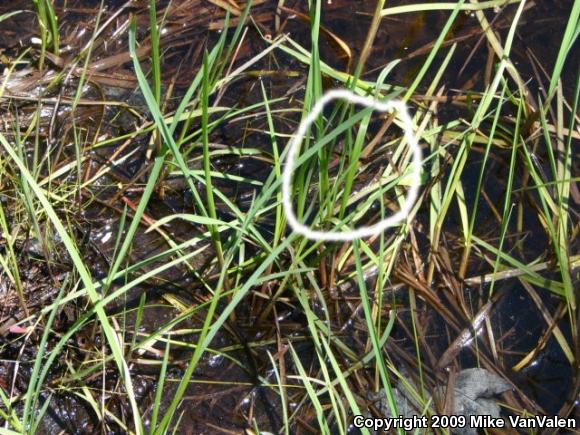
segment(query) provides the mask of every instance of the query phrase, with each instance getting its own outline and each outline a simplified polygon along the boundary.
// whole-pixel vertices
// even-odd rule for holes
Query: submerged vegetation
[[[580,74],[576,42],[580,29],[580,1],[464,0],[449,2],[206,0],[137,1],[35,0],[0,4],[0,300],[0,433],[345,433],[353,431],[353,416],[461,414],[451,392],[464,369],[479,367],[502,381],[493,398],[504,416],[558,415],[572,418],[580,390],[578,326],[579,211],[578,162]],[[423,154],[420,194],[405,222],[376,236],[344,243],[309,240],[290,231],[282,206],[281,177],[291,135],[325,91],[340,87],[381,100],[400,99],[408,105]],[[298,218],[312,227],[334,232],[375,223],[399,209],[408,188],[410,155],[397,114],[377,113],[339,101],[325,109],[303,140],[293,179],[293,205]]]

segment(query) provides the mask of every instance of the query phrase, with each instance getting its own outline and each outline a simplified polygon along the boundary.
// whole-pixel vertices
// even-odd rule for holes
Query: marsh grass
[[[392,6],[378,0],[358,62],[345,72],[322,61],[322,1],[310,0],[306,16],[310,31],[305,47],[288,33],[268,38],[260,21],[260,3],[236,9],[231,2],[212,2],[222,17],[221,30],[196,50],[196,69],[176,98],[164,88],[169,79],[162,72],[174,40],[166,34],[172,7],[159,9],[154,1],[121,26],[127,48],[120,59],[129,62],[144,103],[143,116],[129,134],[106,135],[103,119],[94,129],[74,121],[87,103],[85,84],[112,79],[100,77],[93,61],[112,22],[99,7],[90,41],[69,66],[58,62],[62,45],[57,24],[59,10],[51,1],[34,1],[41,44],[34,54],[25,50],[16,61],[49,75],[46,94],[26,99],[35,108],[25,124],[10,85],[17,68],[9,65],[1,105],[8,115],[0,133],[0,229],[0,291],[13,292],[17,300],[0,324],[0,349],[11,370],[0,374],[0,434],[33,433],[41,428],[59,397],[70,396],[92,416],[78,430],[132,433],[179,433],[194,422],[209,430],[290,433],[348,433],[354,415],[377,413],[369,392],[383,391],[391,415],[399,415],[398,394],[411,398],[418,415],[438,414],[452,406],[433,399],[433,391],[469,360],[514,382],[514,392],[499,399],[506,413],[543,413],[542,407],[515,378],[541,355],[552,336],[577,381],[577,241],[578,223],[573,184],[578,181],[573,159],[578,133],[577,115],[580,81],[576,71],[574,90],[562,88],[568,57],[577,38],[580,2],[574,0],[552,72],[545,77],[546,91],[536,102],[510,57],[527,2],[498,0]],[[405,223],[375,237],[341,245],[308,240],[287,231],[279,187],[288,137],[324,91],[330,78],[335,85],[378,98],[402,98],[414,112],[415,131],[424,151],[421,195]],[[339,103],[314,124],[303,143],[293,182],[297,215],[314,225],[335,230],[388,215],[402,198],[410,152],[394,128],[374,131],[375,113]],[[376,79],[362,78],[379,29],[387,17],[444,10],[447,15],[413,81],[405,87],[390,82],[394,70],[402,67],[400,60],[389,60]],[[493,51],[493,71],[481,91],[459,92],[472,106],[458,104],[452,120],[437,115],[448,93],[445,78],[459,50],[449,34],[464,11],[475,14],[480,35]],[[536,344],[519,351],[515,362],[494,320],[513,314],[496,311],[514,284],[524,287],[545,321]],[[90,243],[80,236],[80,209],[102,204],[115,215],[104,273],[97,274]],[[221,384],[244,388],[244,394],[229,393],[234,409],[215,411],[232,422],[219,429],[211,415],[201,422],[190,399]],[[70,142],[49,141],[43,130],[42,108],[50,101],[70,106]],[[289,61],[304,66],[304,92],[279,95],[268,84],[266,71],[280,69]],[[214,141],[223,129],[236,129],[265,138],[267,146],[249,146],[241,139],[218,147]],[[170,201],[169,181],[179,179],[188,209],[160,214],[156,205]],[[499,159],[507,169],[500,194],[490,199],[487,190],[490,164]],[[495,9],[511,11],[507,34],[500,40],[485,17]],[[38,240],[42,268],[32,279],[24,270],[29,240]],[[31,307],[31,282],[47,279],[55,290],[50,298]],[[138,152],[135,143],[148,149],[137,176],[114,178]],[[355,191],[356,180],[387,154],[384,171],[360,192]],[[240,174],[221,162],[222,157],[259,162],[262,172]],[[258,75],[250,104],[238,103],[237,82]],[[543,247],[528,255],[526,237],[540,228]],[[50,92],[64,86],[68,73],[77,85],[70,99]],[[113,145],[119,147],[93,168],[92,154]],[[258,38],[262,52],[241,55],[250,37]],[[214,357],[223,362],[215,379],[208,377]],[[560,415],[570,414],[574,401],[560,401]],[[232,185],[248,193],[243,203],[232,192]],[[142,244],[152,235],[159,239],[156,250]],[[495,218],[493,229],[483,224],[487,214]],[[189,277],[177,292],[176,277]],[[222,375],[244,372],[232,382]],[[88,331],[89,347],[78,345]],[[399,125],[396,116],[380,122]],[[578,383],[567,394],[577,397]],[[155,318],[162,309],[169,317]]]

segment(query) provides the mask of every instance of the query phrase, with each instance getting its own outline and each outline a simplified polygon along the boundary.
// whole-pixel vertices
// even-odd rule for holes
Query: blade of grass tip
[[[192,175],[183,157],[176,144],[172,134],[167,126],[153,95],[139,62],[136,50],[136,21],[134,18],[129,27],[129,49],[139,86],[151,114],[163,140],[163,145],[159,151],[164,159],[167,152],[170,151],[180,168],[194,198],[196,204],[202,214],[207,217],[207,211],[195,185],[192,179]],[[147,185],[148,188],[153,172],[153,170]],[[160,176],[157,173],[155,180]],[[157,170],[155,165],[153,169]],[[159,164],[163,165],[163,161]],[[141,206],[142,199],[139,206]]]
[[[203,165],[205,180],[206,199],[210,218],[217,220],[217,213],[214,200],[209,149],[208,116],[209,96],[209,74],[208,55],[206,50],[203,57],[203,71],[202,92],[201,107],[202,105],[202,134],[203,156]],[[219,265],[223,268],[224,264],[224,259],[220,236],[216,229],[216,225],[209,225],[208,229],[211,233],[217,256]]]
[[[273,159],[274,168],[273,172],[278,179],[281,179],[282,174],[281,161],[278,149],[278,145],[271,111],[269,101],[263,81],[261,83],[262,95],[267,118]],[[274,247],[278,244],[279,240],[282,235],[283,227],[282,220],[283,220],[282,197],[281,193],[279,190],[276,194],[276,200],[278,205],[276,207],[276,215],[275,220],[276,224],[272,246]]]
[[[562,40],[549,85],[548,98],[545,105],[548,105],[555,91],[565,63],[568,55],[580,33],[580,27],[579,23],[580,13],[580,0],[575,0],[569,18]]]
[[[319,39],[320,31],[321,9],[321,0],[309,1],[310,22],[311,60],[309,70],[305,96],[303,117],[307,115],[313,104],[322,96],[322,78],[320,66]],[[328,170],[328,150],[324,149],[318,150],[319,174],[319,192],[321,204],[326,195],[329,187]],[[306,185],[306,179],[309,167],[305,167],[297,172],[298,185],[302,186]],[[299,200],[297,206],[298,213],[302,214],[304,210],[306,199],[305,191],[300,191]],[[314,128],[320,135],[323,130],[322,120],[320,118],[314,121]],[[304,148],[308,148],[310,140],[308,133],[303,143]]]
[[[46,197],[43,191],[38,185],[24,163],[13,148],[0,132],[0,142],[8,154],[18,166],[22,175],[43,207],[45,212],[52,223],[66,248],[81,279],[85,287],[90,300],[94,305],[101,299],[95,288],[89,271],[83,261],[80,255],[76,244],[66,230],[52,206]],[[133,414],[136,433],[143,433],[141,420],[133,389],[130,372],[123,355],[123,350],[103,308],[100,307],[96,313],[108,342],[116,363],[127,393]]]
[[[158,107],[161,103],[161,69],[159,32],[157,20],[156,0],[149,0],[149,15],[151,54],[151,76],[153,87],[153,97]],[[154,130],[151,139],[154,145],[155,153],[161,152],[162,145],[158,130]]]
[[[475,16],[479,22],[489,44],[499,59],[505,60],[507,69],[507,72],[518,85],[520,88],[524,89],[527,100],[533,106],[533,96],[527,87],[527,85],[519,74],[519,71],[512,62],[508,54],[504,53],[499,36],[493,29],[493,25],[489,23],[483,10],[475,10]],[[527,0],[521,0],[520,5],[521,6],[526,4]],[[470,0],[470,3],[477,4],[479,0]]]
[[[253,4],[253,0],[247,1],[244,9],[242,13],[238,18],[238,24],[230,41],[227,49],[223,58],[223,62],[220,63],[219,67],[212,76],[211,83],[216,83],[222,75],[227,63],[231,56],[239,39],[248,17]],[[227,34],[228,25],[230,16],[228,11],[225,18],[224,23],[224,28],[223,33]]]
[[[318,0],[313,1],[309,1],[311,28],[310,34],[312,47],[311,52],[311,64],[309,70],[307,91],[307,95],[305,99],[305,105],[306,111],[310,109],[312,104],[319,98],[322,92],[322,79],[320,67],[319,40],[321,12],[321,1]]]
[[[176,129],[181,116],[189,105],[195,93],[203,79],[203,69],[200,69],[186,92],[177,108],[169,130],[173,134]],[[217,62],[223,52],[228,33],[230,14],[228,10],[224,20],[224,29],[221,34],[219,39],[208,55],[208,63],[213,67]],[[177,141],[177,147],[180,148],[183,143],[187,141],[186,136],[191,124],[193,112],[192,110],[184,123]],[[252,2],[249,1],[234,34],[234,40],[238,38],[246,18],[248,12]],[[220,75],[217,71],[212,77],[212,88]],[[231,55],[231,50],[227,51],[226,60]]]
[[[20,435],[23,433],[19,431],[17,431],[19,432],[8,429],[0,427],[0,435]]]
[[[160,53],[159,34],[157,22],[156,0],[149,0],[149,14],[150,34],[151,56],[153,91],[154,100],[159,104],[161,99],[161,80],[160,57]]]
[[[0,22],[1,22],[13,16],[23,12],[22,10],[17,10],[11,12],[5,13],[1,15],[0,16]]]
[[[446,37],[462,7],[464,6],[465,0],[461,0],[456,3],[454,8],[445,25],[437,39],[427,58],[423,64],[420,71],[402,99],[403,102],[407,101],[415,91],[427,72]]]
[[[173,134],[178,126],[179,122],[183,120],[182,116],[191,102],[194,95],[198,89],[203,77],[203,70],[200,70],[193,80],[182,99],[176,110],[169,128],[169,131]],[[218,43],[210,52],[208,56],[209,63],[213,64],[221,51],[220,49],[224,44],[227,32],[223,31]],[[188,129],[188,124],[185,122],[178,143],[182,143]],[[193,115],[193,111],[191,111],[189,115]],[[189,117],[185,120],[189,119]]]

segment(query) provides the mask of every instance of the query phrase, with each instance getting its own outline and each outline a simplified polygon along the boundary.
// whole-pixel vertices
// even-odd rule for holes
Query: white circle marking
[[[394,226],[407,217],[417,197],[420,184],[420,175],[422,156],[421,150],[413,131],[413,123],[405,104],[399,100],[393,100],[382,102],[372,98],[360,96],[348,90],[342,89],[335,89],[327,92],[319,99],[307,117],[303,119],[296,133],[290,140],[288,153],[282,176],[282,203],[288,224],[297,233],[314,240],[339,241],[349,241],[378,234],[388,228]],[[317,118],[326,104],[335,99],[342,99],[354,104],[370,107],[381,112],[389,112],[396,111],[403,124],[404,137],[412,152],[412,159],[411,163],[412,168],[410,185],[403,203],[399,211],[392,215],[371,226],[365,226],[349,231],[334,232],[313,230],[299,222],[293,210],[291,198],[291,184],[298,147],[302,142],[308,128]]]

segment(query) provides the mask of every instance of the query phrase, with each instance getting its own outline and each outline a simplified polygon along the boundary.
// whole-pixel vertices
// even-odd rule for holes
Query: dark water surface
[[[273,380],[264,350],[249,351],[247,345],[270,333],[266,325],[253,322],[248,306],[240,306],[236,327],[241,343],[228,336],[218,336],[211,345],[216,348],[243,345],[233,355],[253,370],[249,372],[221,357],[207,358],[198,368],[196,379],[200,381],[188,390],[182,424],[193,433],[214,433],[219,426],[240,433],[245,426],[244,416],[252,403],[257,403],[261,428],[279,429],[281,417],[271,390],[259,386],[261,377]],[[544,413],[556,414],[574,391],[577,373],[573,373],[556,341],[551,337],[532,363],[517,373],[508,371],[538,342],[547,325],[519,280],[510,278],[495,289],[503,294],[490,316],[504,372]],[[95,278],[106,276],[120,223],[118,211],[126,205],[118,195],[117,184],[136,179],[136,187],[143,184],[140,172],[147,163],[147,137],[134,142],[124,153],[132,152],[124,163],[94,184],[92,190],[97,200],[78,212],[89,247],[86,252]],[[388,78],[391,84],[405,86],[411,83],[449,15],[446,11],[392,16],[383,19],[362,78],[375,80],[383,67],[396,58],[403,59]],[[517,32],[511,58],[536,101],[541,97],[556,58],[573,1],[529,1]],[[197,46],[213,43],[218,36],[210,24],[224,17],[219,9],[204,1],[194,1],[176,15],[168,17],[167,29],[184,28],[165,40],[163,74],[167,87],[174,76],[178,77],[168,110],[177,102],[200,64]],[[487,83],[486,68],[489,51],[477,20],[472,13],[461,13],[448,39],[418,93],[424,92],[451,43],[457,42],[457,50],[443,77],[447,96],[482,93]],[[338,70],[352,72],[363,46],[375,5],[374,1],[324,0],[321,24],[350,47],[351,59],[323,32],[321,36],[321,59]],[[204,297],[187,270],[171,269],[148,284],[135,289],[109,310],[113,313],[135,308],[144,293],[150,306],[144,312],[141,329],[152,332],[178,314],[162,297],[164,293],[172,294],[185,304],[199,303]],[[139,97],[129,58],[120,58],[90,83],[84,98],[98,100],[106,98],[131,104],[144,119],[149,116]],[[63,42],[63,58],[74,55],[90,38],[99,1],[55,1]],[[53,395],[44,433],[90,433],[98,430],[93,412],[74,394]],[[491,202],[481,201],[477,234],[496,234],[498,226],[489,203],[501,209],[507,178],[510,151],[494,151],[483,188]],[[27,0],[0,4],[0,14],[21,8],[27,12],[0,23],[0,55],[14,57],[36,36],[36,20]],[[89,133],[115,136],[130,130],[140,119],[123,108],[112,106],[99,109],[80,107],[78,115]],[[515,249],[519,260],[527,263],[549,251],[550,246],[536,213],[524,216],[524,233],[507,241],[504,250]],[[154,220],[170,214],[191,212],[191,196],[185,185],[168,175],[164,197],[156,196],[146,211]],[[261,62],[261,68],[292,72],[292,76],[262,75],[272,97],[281,96],[305,80],[307,68],[280,54],[274,63],[271,58]],[[256,148],[270,151],[269,138],[252,131],[266,128],[263,118],[244,125],[233,124],[213,132],[211,142],[239,146],[240,140]],[[272,169],[268,162],[229,155],[212,162],[222,171],[264,181]],[[310,35],[307,20],[292,15],[292,10],[307,14],[304,1],[286,1],[280,29],[308,48]],[[246,77],[231,85],[223,98],[224,104],[251,104],[263,99],[255,77]],[[126,53],[127,34],[112,27],[110,33],[98,40],[94,60],[111,60],[110,56]],[[440,356],[454,337],[436,313],[425,312],[427,334],[432,334],[433,353]],[[134,370],[139,403],[152,403],[158,368],[135,365]],[[446,247],[453,265],[460,263],[460,215],[452,207],[444,229]],[[166,249],[164,241],[155,233],[139,232],[130,261],[145,259]],[[244,210],[250,206],[254,187],[219,180],[216,185]],[[278,1],[266,1],[255,8],[261,31],[276,35],[275,12]],[[282,329],[290,336],[304,332],[305,320],[301,312],[284,307]],[[463,180],[467,204],[473,204],[481,160],[471,159]],[[474,109],[467,103],[446,103],[439,106],[440,125],[462,113],[466,120]],[[572,97],[579,59],[578,49],[571,55],[562,78],[565,96]],[[515,10],[513,4],[498,14],[486,13],[503,39],[507,35]],[[240,55],[239,63],[267,47],[252,29]],[[172,224],[170,230],[176,241],[183,241],[200,232],[200,227],[186,223]],[[475,311],[482,305],[490,288],[475,286],[464,290]],[[119,149],[120,142],[93,151],[92,171]],[[176,385],[189,352],[176,353],[168,379]],[[462,367],[473,367],[479,363],[471,345],[457,353]],[[397,345],[413,355],[414,343],[401,327],[394,333]],[[23,70],[22,84],[14,85],[12,94],[39,92],[25,83],[36,76]],[[469,264],[468,277],[489,272],[489,264],[481,259]],[[121,27],[130,16],[143,8],[142,2],[136,2],[115,18]],[[215,254],[209,248],[194,259],[195,266],[204,270]],[[555,312],[560,300],[537,288],[549,312]],[[110,17],[125,2],[108,0],[102,19]],[[70,133],[66,112],[56,122],[65,139]],[[146,14],[139,13],[140,41],[147,36]],[[355,328],[344,328],[345,335],[352,334],[353,347],[360,345]],[[130,201],[138,201],[140,190],[134,189],[122,194]],[[194,317],[181,325],[183,329],[199,327],[200,319]],[[299,344],[295,348],[307,359],[313,348]],[[422,210],[416,221],[428,226],[428,210]],[[8,347],[2,359],[16,358],[17,349]],[[34,110],[34,103],[20,102],[21,113]],[[386,7],[418,3],[409,1],[388,1]],[[490,355],[485,340],[477,339],[483,352]],[[571,334],[563,320],[559,324],[568,339]],[[179,339],[195,343],[195,332]],[[262,222],[265,234],[270,231],[272,220]],[[120,403],[111,412],[124,412],[126,404]],[[135,322],[134,311],[127,315],[128,326]],[[70,97],[76,88],[58,91]],[[416,235],[428,247],[425,233]],[[53,379],[57,379],[63,367],[56,367]],[[291,133],[293,123],[279,128]],[[102,205],[116,197],[112,208]],[[326,88],[337,84],[327,78]],[[158,2],[158,11],[168,2]],[[86,335],[95,340],[88,327]],[[51,97],[59,92],[48,91]]]

